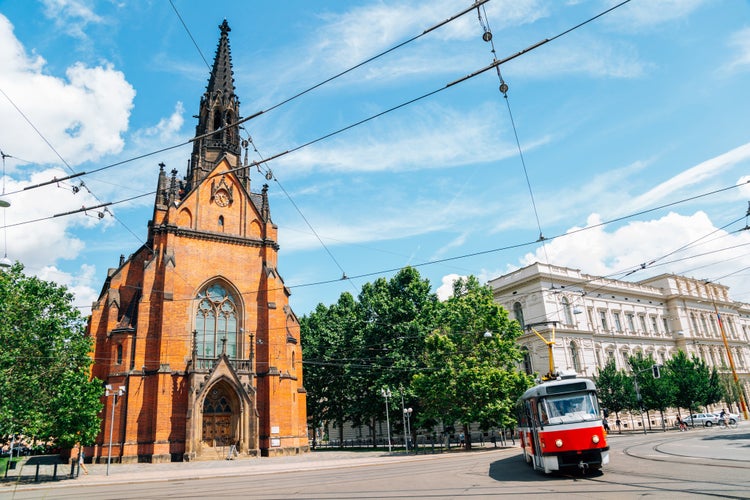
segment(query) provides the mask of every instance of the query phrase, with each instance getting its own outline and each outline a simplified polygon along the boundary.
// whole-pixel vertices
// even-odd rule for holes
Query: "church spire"
[[[217,162],[226,154],[233,166],[240,166],[240,146],[239,127],[233,124],[239,120],[239,100],[236,96],[228,35],[231,30],[226,19],[219,27],[221,33],[206,91],[201,99],[196,132],[196,137],[206,136],[195,141],[187,179],[189,191],[204,179]],[[243,179],[246,175],[246,171],[241,171],[237,174]]]

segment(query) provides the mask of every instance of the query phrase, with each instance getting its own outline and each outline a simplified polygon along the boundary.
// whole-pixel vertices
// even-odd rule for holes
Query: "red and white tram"
[[[579,470],[584,473],[591,470],[597,470],[609,462],[607,438],[601,420],[595,386],[591,379],[563,378],[542,383],[527,390],[517,402],[518,431],[525,460],[537,470],[542,470],[546,473],[565,470]]]

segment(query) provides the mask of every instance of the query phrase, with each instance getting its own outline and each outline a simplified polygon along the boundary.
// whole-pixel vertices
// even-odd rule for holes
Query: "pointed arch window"
[[[199,357],[208,358],[217,358],[222,352],[222,343],[226,342],[226,355],[231,359],[237,359],[237,349],[239,342],[237,300],[221,284],[215,283],[208,286],[197,295],[196,300],[197,304],[195,322],[197,334],[197,353]]]

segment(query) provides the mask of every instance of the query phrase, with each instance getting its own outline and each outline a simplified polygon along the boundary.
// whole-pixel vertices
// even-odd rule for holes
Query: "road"
[[[0,494],[2,498],[28,499],[32,498],[99,499],[203,498],[208,497],[266,499],[383,499],[406,498],[446,499],[517,497],[523,495],[549,499],[636,498],[750,498],[750,423],[735,430],[708,430],[610,436],[611,462],[602,473],[591,475],[545,475],[531,470],[522,460],[518,448],[512,448],[420,456],[388,456],[351,453],[341,460],[317,459],[311,456],[282,459],[262,459],[261,466],[248,466],[239,461],[230,464],[233,468],[212,469],[193,464],[169,464],[155,475],[153,465],[139,464],[145,472],[133,475],[119,474],[129,466],[112,465],[119,472],[107,477],[86,477],[43,486],[26,485],[15,488],[3,484]]]

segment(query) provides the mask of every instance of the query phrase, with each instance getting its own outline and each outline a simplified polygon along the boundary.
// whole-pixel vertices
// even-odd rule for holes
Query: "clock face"
[[[216,204],[222,207],[224,207],[228,206],[229,202],[229,198],[227,192],[223,190],[219,190],[215,195],[215,200]]]

